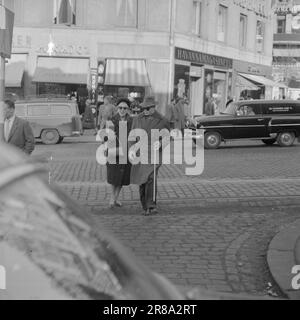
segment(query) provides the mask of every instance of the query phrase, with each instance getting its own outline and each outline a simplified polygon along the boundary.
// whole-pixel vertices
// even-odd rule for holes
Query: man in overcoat
[[[162,147],[164,143],[163,139],[169,139],[170,135],[169,131],[170,127],[169,121],[160,114],[155,108],[157,104],[154,97],[148,96],[141,105],[141,113],[133,119],[132,130],[137,129],[142,129],[147,133],[148,141],[148,164],[144,164],[140,163],[132,165],[131,174],[131,184],[135,184],[139,185],[140,199],[145,215],[157,214],[156,202],[157,190],[157,178],[158,170],[161,165],[162,151]],[[154,128],[159,130],[168,129],[163,132],[168,132],[168,135],[163,136],[156,141],[152,141],[151,136],[151,132]],[[136,151],[131,150],[131,146],[136,142],[131,142],[129,145],[129,159],[134,159],[136,156]],[[154,165],[152,155],[156,148],[158,155]]]

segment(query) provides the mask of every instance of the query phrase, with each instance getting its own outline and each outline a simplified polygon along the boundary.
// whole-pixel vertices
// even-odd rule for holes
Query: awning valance
[[[145,61],[143,60],[131,59],[133,60],[127,59],[107,59],[105,77],[105,85],[130,86],[141,86],[146,87],[150,85],[146,68]]]
[[[80,84],[87,84],[88,75],[89,71],[89,59],[71,58],[42,57],[39,57],[37,67],[33,78],[33,82],[61,83]]]
[[[5,69],[5,86],[8,87],[20,87],[22,86],[22,82],[25,66],[25,62],[21,61],[18,62],[8,63]]]
[[[259,86],[258,88],[254,83],[249,81],[245,78],[241,76],[238,75],[237,78],[236,82],[236,86],[239,87],[240,90],[259,90]]]
[[[263,86],[278,87],[282,87],[279,84],[263,76],[253,75],[251,74],[239,73],[239,75],[254,82],[259,84]]]

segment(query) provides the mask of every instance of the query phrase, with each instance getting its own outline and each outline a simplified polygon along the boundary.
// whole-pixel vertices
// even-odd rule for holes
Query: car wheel
[[[221,137],[219,133],[215,132],[207,132],[205,135],[205,142],[204,140],[205,148],[208,149],[216,149],[220,146],[221,142]]]
[[[54,129],[46,129],[42,131],[41,139],[43,143],[48,145],[57,144],[59,141],[60,137],[58,131]]]
[[[295,140],[295,134],[292,132],[284,132],[280,133],[277,140],[279,145],[282,147],[288,147],[293,145]]]
[[[263,139],[262,142],[267,145],[273,145],[276,141],[276,139]]]

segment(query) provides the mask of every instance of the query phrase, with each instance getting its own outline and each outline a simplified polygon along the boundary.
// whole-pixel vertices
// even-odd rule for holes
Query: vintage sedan
[[[267,145],[271,145],[277,142],[280,146],[285,147],[292,146],[296,139],[300,137],[300,101],[286,100],[274,101],[276,100],[246,100],[244,101],[234,102],[229,105],[224,112],[219,115],[196,117],[189,127],[192,129],[203,129],[205,134],[204,140],[205,148],[210,149],[217,149],[221,143],[230,140],[250,139],[261,140]]]

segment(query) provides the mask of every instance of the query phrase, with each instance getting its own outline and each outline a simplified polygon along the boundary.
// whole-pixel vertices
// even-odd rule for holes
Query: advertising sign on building
[[[12,49],[12,37],[13,33],[14,17],[14,13],[9,10],[1,5],[0,6],[0,55],[1,55],[6,58],[10,58]]]
[[[97,96],[98,78],[98,72],[97,68],[92,68],[90,72],[91,82],[91,96],[92,104],[96,104],[97,102]]]

